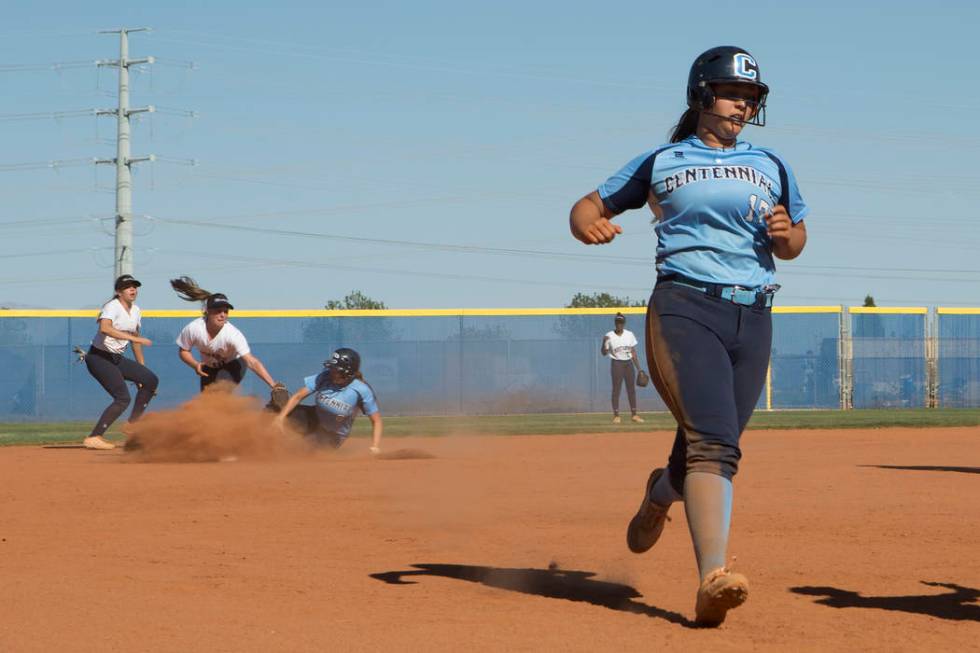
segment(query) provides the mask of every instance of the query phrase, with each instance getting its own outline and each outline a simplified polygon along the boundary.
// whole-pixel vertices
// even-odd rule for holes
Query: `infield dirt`
[[[335,454],[269,451],[234,463],[149,463],[122,452],[11,446],[0,451],[0,651],[136,651],[511,650],[845,650],[970,650],[980,641],[980,571],[977,528],[980,520],[980,428],[827,431],[751,431],[744,436],[730,550],[752,585],[749,600],[717,631],[691,628],[697,573],[681,504],[674,507],[663,538],[651,552],[637,557],[626,550],[625,531],[650,468],[665,460],[673,434],[405,438],[382,443],[413,455],[372,460],[363,439],[350,441]]]

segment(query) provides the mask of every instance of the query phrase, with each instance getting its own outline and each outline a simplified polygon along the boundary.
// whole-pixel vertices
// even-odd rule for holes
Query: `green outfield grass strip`
[[[675,423],[669,413],[641,413],[646,422],[642,424],[631,423],[626,416],[622,424],[612,424],[609,413],[481,416],[384,417],[385,437],[428,436],[444,436],[458,434],[512,435],[521,434],[555,435],[577,433],[637,433],[675,429]],[[834,429],[912,427],[918,428],[980,426],[980,408],[972,409],[889,409],[797,411],[756,411],[748,429]],[[61,422],[57,423],[16,423],[0,424],[0,445],[50,444],[79,442],[88,434],[91,424],[87,422]],[[355,423],[354,436],[363,437],[370,433],[370,421],[362,418]],[[108,438],[120,442],[121,434],[117,431],[109,431]]]

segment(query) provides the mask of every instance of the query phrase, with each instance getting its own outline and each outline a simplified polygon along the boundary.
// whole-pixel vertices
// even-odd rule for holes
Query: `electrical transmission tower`
[[[154,155],[131,157],[131,136],[130,115],[155,111],[153,106],[133,108],[129,106],[129,66],[155,63],[153,57],[129,59],[128,34],[132,32],[148,31],[148,28],[122,28],[117,30],[102,30],[102,34],[119,34],[120,48],[118,60],[99,60],[96,65],[118,68],[118,104],[116,109],[97,110],[97,115],[116,115],[117,121],[116,158],[112,159],[97,159],[96,164],[113,164],[116,171],[116,193],[114,278],[124,274],[133,274],[132,172],[131,166],[136,163],[154,160]]]

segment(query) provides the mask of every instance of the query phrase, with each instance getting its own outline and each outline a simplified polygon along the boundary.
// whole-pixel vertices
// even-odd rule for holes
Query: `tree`
[[[396,318],[388,317],[359,317],[334,317],[310,318],[305,321],[302,329],[304,342],[311,343],[324,343],[334,347],[356,343],[373,342],[389,342],[397,339],[394,327]],[[358,290],[353,290],[341,300],[329,300],[325,305],[326,310],[383,310],[387,308],[383,302],[369,298]]]
[[[606,315],[560,315],[553,328],[562,338],[571,339],[592,339],[596,333],[603,333],[610,317]],[[566,308],[603,308],[646,307],[646,302],[642,300],[635,300],[628,297],[618,297],[606,292],[587,294],[579,292],[575,294]]]
[[[617,297],[606,292],[589,294],[581,293],[576,293],[566,308],[606,308],[629,307],[645,307],[648,303],[644,300],[635,300],[628,297]]]
[[[885,331],[881,316],[877,314],[871,314],[867,315],[858,315],[853,318],[853,337],[879,338],[884,337]],[[869,293],[864,300],[863,307],[877,307],[874,298]]]
[[[330,310],[383,310],[387,308],[383,302],[372,299],[368,297],[358,290],[354,290],[341,300],[328,300],[325,305],[325,309]]]

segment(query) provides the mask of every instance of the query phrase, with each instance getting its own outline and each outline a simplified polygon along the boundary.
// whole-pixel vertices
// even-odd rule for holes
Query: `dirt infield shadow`
[[[980,474],[980,467],[950,466],[911,466],[889,465],[858,465],[861,467],[871,467],[883,469],[905,470],[916,471],[936,471],[955,472],[973,474]]]
[[[951,589],[951,593],[901,596],[862,596],[857,592],[830,587],[804,586],[790,588],[791,592],[802,595],[826,597],[816,601],[816,603],[836,608],[868,608],[907,612],[927,615],[943,619],[958,621],[980,621],[980,604],[975,603],[980,597],[980,590],[949,583],[920,581],[923,585]]]
[[[414,570],[369,574],[373,578],[395,585],[412,584],[416,582],[403,580],[407,576],[431,576],[451,578],[478,583],[491,587],[551,598],[590,603],[608,609],[633,613],[661,619],[686,627],[695,627],[694,623],[678,613],[659,608],[634,600],[642,595],[634,588],[624,584],[592,579],[596,572],[564,570],[556,568],[540,569],[528,568],[522,569],[450,564],[413,564]]]

